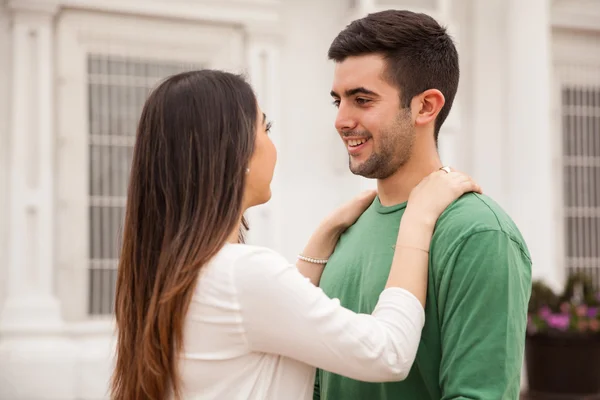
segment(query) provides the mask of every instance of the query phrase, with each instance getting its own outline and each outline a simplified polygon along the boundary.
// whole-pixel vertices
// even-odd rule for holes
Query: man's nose
[[[350,131],[355,129],[357,125],[357,121],[348,108],[340,105],[336,118],[335,123],[336,130],[341,133],[345,131]]]

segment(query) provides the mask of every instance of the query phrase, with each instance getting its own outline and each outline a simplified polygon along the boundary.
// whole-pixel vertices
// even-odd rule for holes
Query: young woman
[[[277,152],[268,135],[269,127],[250,86],[239,76],[207,69],[180,74],[167,79],[148,97],[139,122],[131,173],[116,296],[116,314],[118,330],[117,360],[111,388],[113,400],[188,398],[209,399],[311,399],[316,367],[365,381],[401,380],[407,376],[415,357],[424,320],[429,245],[434,223],[444,209],[464,192],[481,190],[466,176],[456,172],[438,171],[423,180],[412,192],[399,231],[395,255],[387,284],[372,315],[354,314],[317,288],[323,268],[339,237],[373,201],[375,192],[366,192],[339,208],[323,221],[310,240],[295,267],[271,250],[239,243],[244,211],[268,201]]]

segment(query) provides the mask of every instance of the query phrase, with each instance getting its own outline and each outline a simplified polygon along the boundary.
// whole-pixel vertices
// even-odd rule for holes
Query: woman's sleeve
[[[283,355],[322,369],[358,380],[374,382],[405,380],[414,362],[425,317],[423,307],[415,296],[401,288],[389,288],[383,291],[372,314],[357,314],[341,306],[339,300],[331,299],[298,272],[296,268],[275,252],[258,248],[250,254],[238,259],[234,265],[233,278],[247,342],[252,351]]]

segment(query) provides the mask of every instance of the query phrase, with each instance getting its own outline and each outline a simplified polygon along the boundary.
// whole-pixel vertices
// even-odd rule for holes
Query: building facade
[[[274,122],[273,139],[280,153],[271,202],[250,212],[250,242],[275,248],[292,261],[322,217],[333,208],[373,182],[350,175],[346,155],[332,124],[336,115],[329,96],[333,67],[325,55],[332,39],[349,21],[380,9],[403,8],[428,13],[447,26],[456,41],[461,61],[461,83],[452,111],[440,134],[440,151],[444,162],[470,173],[515,219],[530,247],[534,263],[534,276],[558,287],[568,272],[585,267],[600,280],[600,3],[593,0],[175,0],[0,0],[0,399],[106,399],[114,340],[112,308],[121,223],[136,123],[147,92],[167,75],[193,68],[216,68],[245,73],[255,88],[262,108]]]

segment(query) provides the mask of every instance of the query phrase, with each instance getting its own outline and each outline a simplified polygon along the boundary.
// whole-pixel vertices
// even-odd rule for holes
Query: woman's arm
[[[280,255],[267,249],[252,249],[252,253],[238,259],[234,269],[234,283],[236,288],[243,329],[249,348],[254,351],[286,356],[323,369],[359,380],[375,382],[401,380],[406,377],[414,361],[424,320],[424,310],[418,300],[409,292],[403,289],[393,288],[384,290],[372,315],[355,313],[341,306],[339,300],[329,298],[322,290],[311,283]]]

